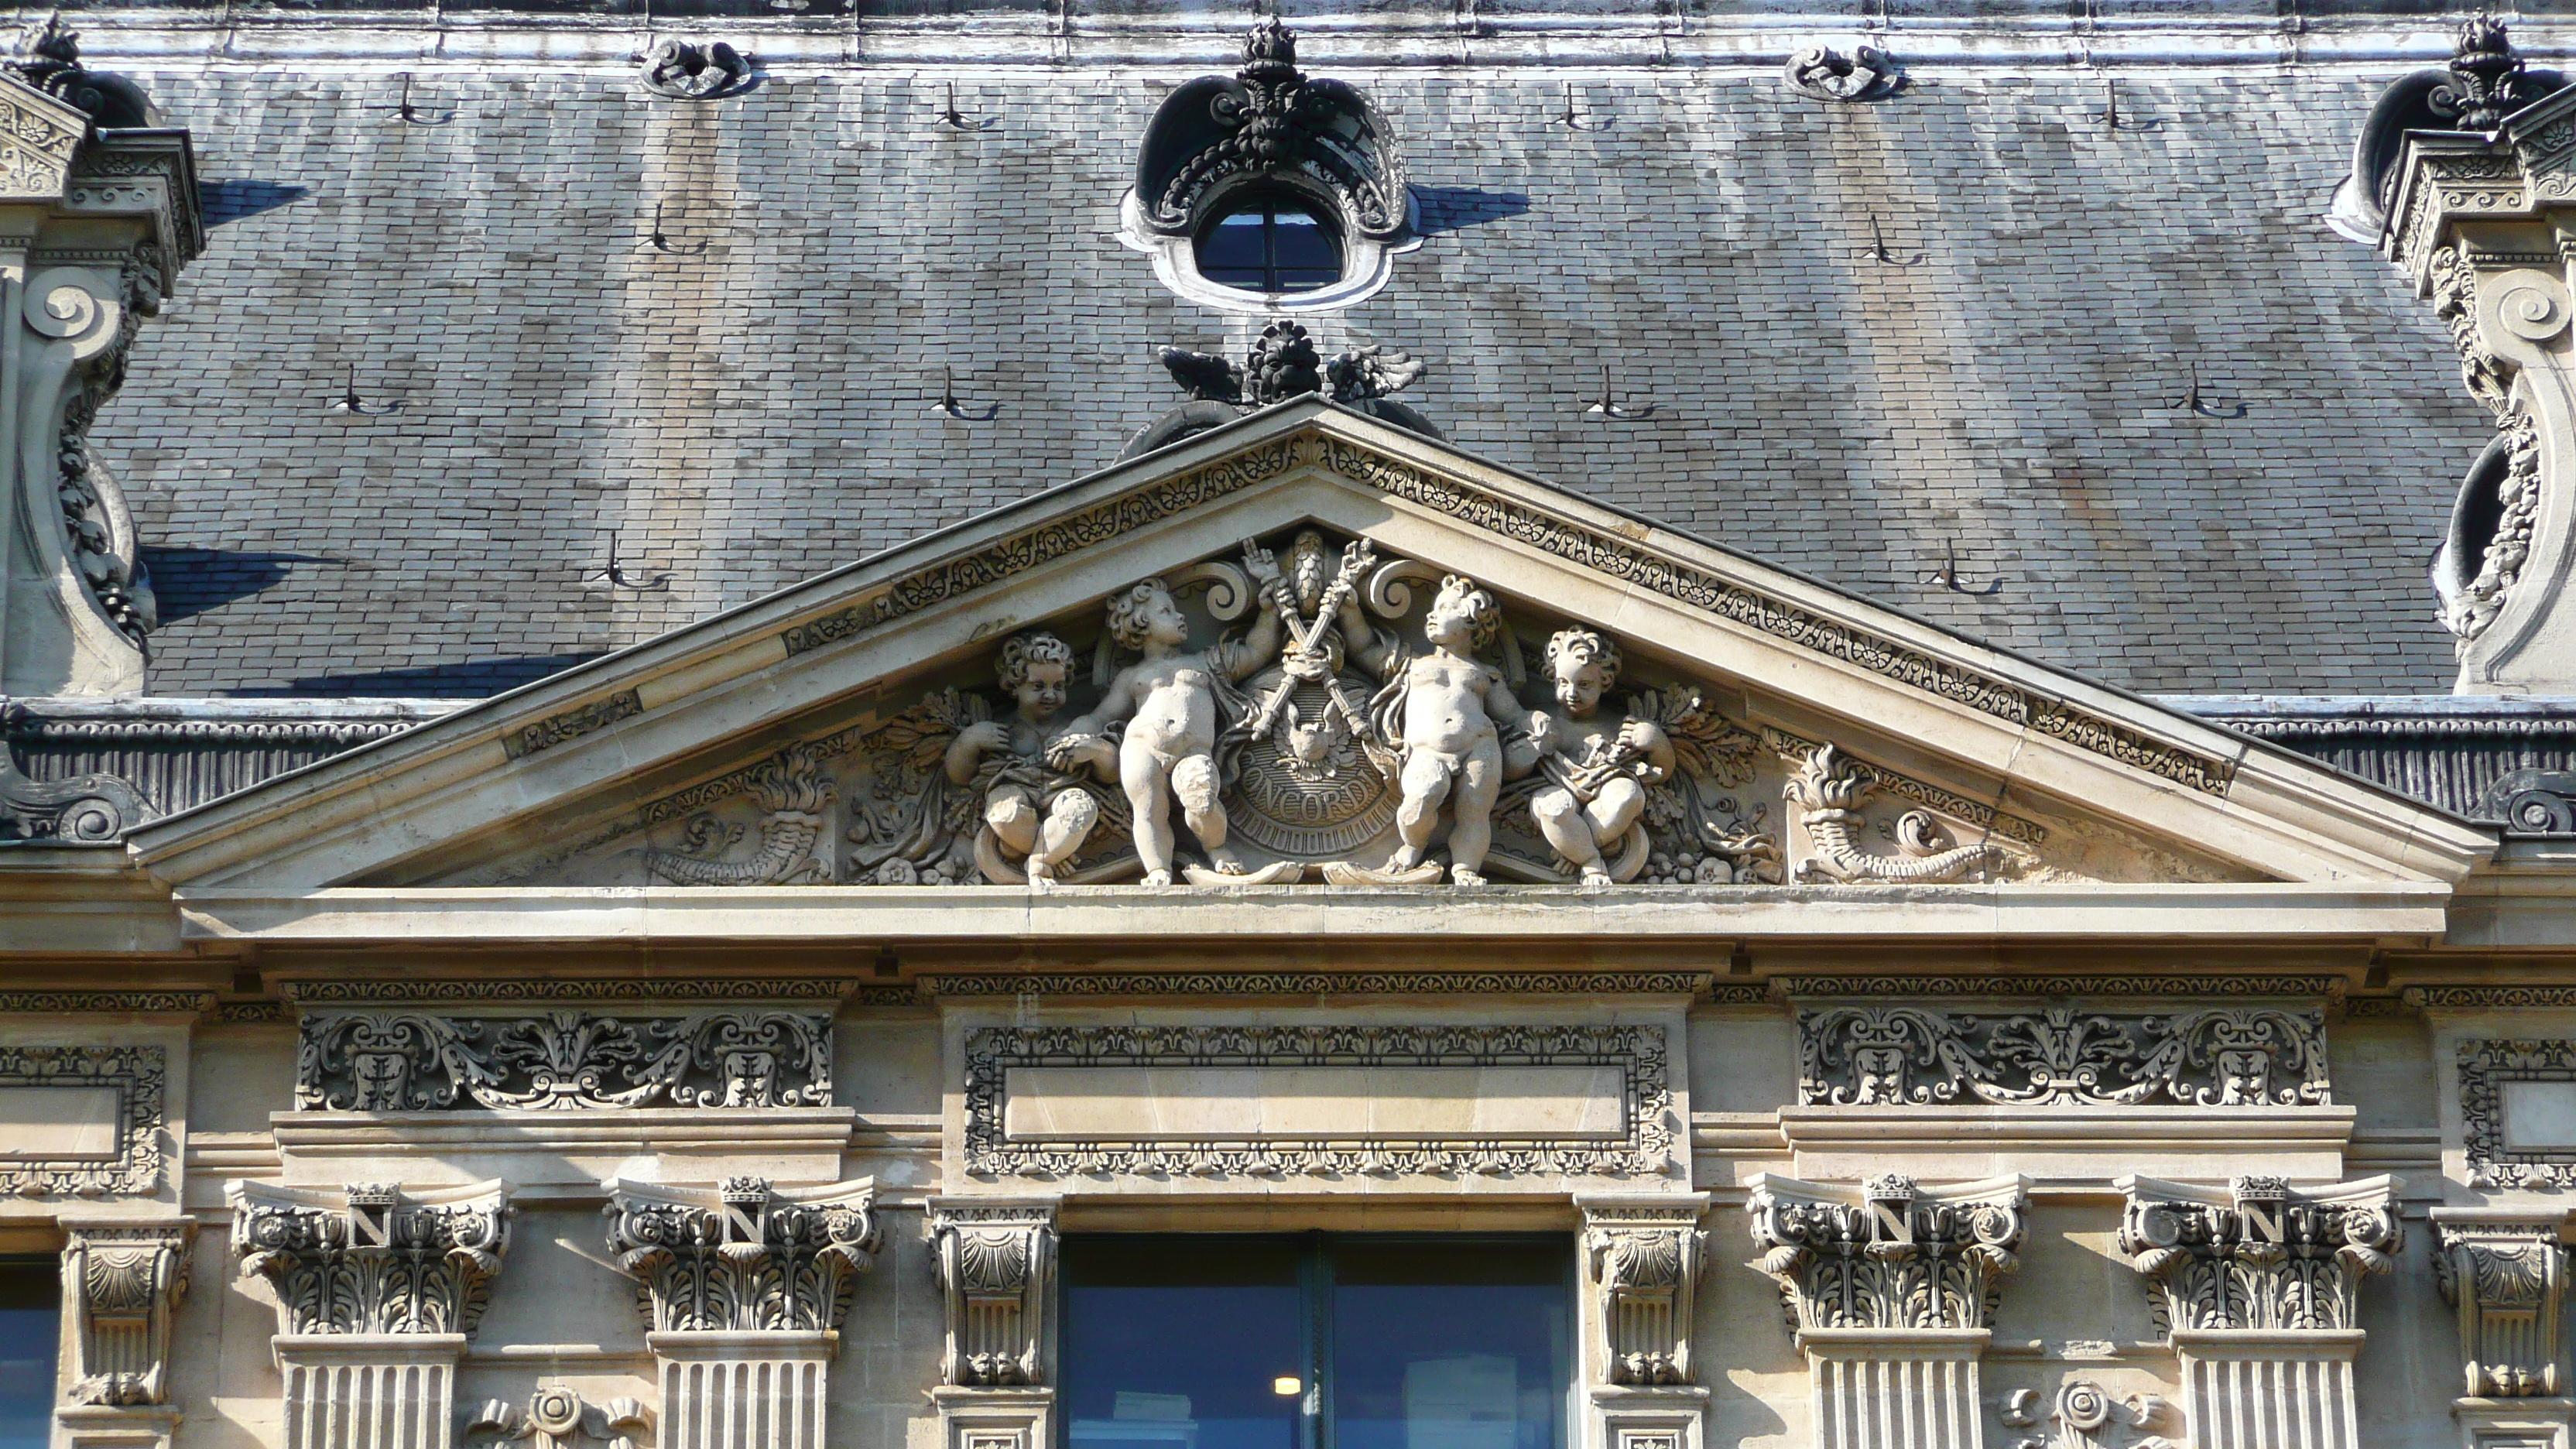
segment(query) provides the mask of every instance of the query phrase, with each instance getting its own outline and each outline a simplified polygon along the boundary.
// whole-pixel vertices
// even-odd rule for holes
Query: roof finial
[[[2464,19],[2457,33],[2454,55],[2447,67],[2451,80],[2434,90],[2427,103],[2436,114],[2453,120],[2461,130],[2486,132],[2496,130],[2505,116],[2533,99],[2523,63],[2512,47],[2505,23],[2483,8]]]

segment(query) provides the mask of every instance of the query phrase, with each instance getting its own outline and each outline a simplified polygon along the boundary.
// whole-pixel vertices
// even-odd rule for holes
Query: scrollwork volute
[[[236,1181],[227,1191],[234,1211],[234,1247],[243,1277],[264,1277],[276,1292],[282,1335],[471,1335],[480,1321],[510,1243],[513,1211],[502,1183],[408,1194],[387,1185],[352,1185],[339,1195]]]
[[[1692,1346],[1695,1299],[1707,1248],[1707,1233],[1697,1225],[1705,1202],[1655,1203],[1577,1199],[1585,1220],[1581,1248],[1601,1333],[1601,1377],[1609,1384],[1631,1386],[1687,1385],[1695,1380]]]
[[[1902,1176],[1884,1175],[1858,1185],[1811,1184],[1765,1174],[1755,1177],[1749,1206],[1763,1270],[1778,1282],[1792,1329],[1989,1329],[2003,1279],[2018,1270],[2026,1187],[2018,1176],[1929,1190]]]
[[[2457,1313],[2467,1395],[2474,1398],[2514,1398],[2557,1395],[2565,1384],[2563,1342],[2567,1264],[2556,1215],[2497,1216],[2481,1220],[2470,1212],[2446,1208],[2434,1224],[2435,1244],[2432,1258],[2436,1287]]]
[[[2021,1012],[1967,1012],[1912,1005],[1833,1004],[1802,1008],[1798,1014],[1801,1060],[1800,1103],[1807,1105],[1895,1106],[1977,1102],[1992,1105],[2128,1105],[2267,1106],[2323,1105],[2331,1101],[2323,1012],[2282,1007],[2218,1007],[2155,1013],[2053,1007]]]
[[[659,1018],[627,1018],[561,1008],[518,1018],[389,1011],[307,1012],[299,1023],[297,1110],[371,1111],[494,1110],[600,1110],[652,1106],[740,1108],[831,1105],[831,1019],[824,1013],[777,1010],[713,1011]]]
[[[607,1242],[620,1267],[639,1282],[639,1305],[654,1332],[829,1332],[838,1330],[853,1300],[858,1274],[872,1267],[880,1236],[873,1182],[865,1178],[824,1188],[777,1190],[760,1178],[735,1178],[713,1191],[623,1183],[612,1185]]]

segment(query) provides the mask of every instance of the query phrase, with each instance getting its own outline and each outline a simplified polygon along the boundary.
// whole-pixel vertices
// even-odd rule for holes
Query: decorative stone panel
[[[163,1046],[20,1045],[0,1047],[0,1125],[11,1122],[10,1099],[51,1103],[39,1118],[45,1125],[37,1150],[0,1162],[0,1192],[23,1196],[148,1196],[159,1190],[164,1159],[164,1104],[167,1052]],[[104,1152],[72,1138],[93,1131],[103,1139]],[[37,1129],[23,1124],[12,1130],[23,1145]],[[64,1136],[58,1148],[43,1145],[59,1135]]]
[[[1490,1025],[1248,1025],[975,1027],[966,1032],[964,1164],[969,1173],[1044,1179],[1133,1175],[1268,1179],[1419,1175],[1623,1177],[1663,1175],[1673,1164],[1675,1144],[1664,1029],[1656,1026]],[[1320,1110],[1279,1126],[1244,1116],[1267,1091],[1311,1103],[1348,1090],[1378,1098],[1381,1112],[1414,1096],[1445,1111],[1488,1110],[1488,1120],[1443,1121],[1427,1110],[1420,1121],[1369,1128]],[[1228,1086],[1204,1130],[1167,1133],[1119,1103],[1164,1082],[1182,1093],[1221,1080]]]
[[[2268,1006],[2234,1006],[2154,1013],[2052,1007],[2020,1012],[1953,1011],[1929,1006],[1836,1004],[1802,1008],[1798,1013],[1801,1055],[1801,1105],[2132,1105],[2168,1102],[2196,1106],[2323,1105],[2332,1102],[2322,1011]]]
[[[2457,1057],[2466,1172],[2470,1185],[2483,1188],[2576,1187],[2576,1130],[2549,1130],[2549,1119],[2565,1118],[2576,1125],[2576,1040],[2466,1040],[2458,1043]]]
[[[237,1181],[227,1185],[242,1276],[266,1278],[276,1292],[281,1331],[271,1342],[283,1378],[286,1449],[447,1449],[453,1440],[455,1371],[489,1298],[509,1243],[512,1212],[506,1185],[496,1181],[408,1194],[388,1186],[352,1186],[337,1194]]]
[[[660,1449],[736,1449],[747,1431],[758,1449],[820,1449],[827,1420],[827,1377],[859,1273],[872,1266],[879,1237],[873,1180],[860,1179],[817,1188],[777,1190],[764,1180],[740,1177],[713,1191],[612,1181],[607,1246],[639,1284],[639,1303],[648,1324],[647,1344],[659,1364],[662,1394]]]
[[[2437,1207],[2432,1210],[2435,1249],[2432,1260],[2437,1288],[2458,1314],[2465,1391],[2452,1410],[2464,1434],[2464,1449],[2566,1449],[2576,1408],[2565,1396],[2564,1306],[2567,1266],[2561,1234],[2567,1214],[2553,1209]]]
[[[1749,1206],[1764,1270],[1778,1280],[1798,1346],[1809,1360],[1817,1443],[1825,1449],[1981,1449],[1983,1417],[1979,1368],[2003,1278],[2017,1269],[2027,1182],[2016,1176],[1929,1190],[1894,1174],[1855,1184],[1817,1184],[1762,1174],[1754,1176]]]
[[[2365,1276],[2389,1271],[2403,1242],[2389,1178],[2379,1177],[2298,1194],[2277,1178],[2243,1177],[2221,1191],[2130,1176],[2116,1184],[2128,1198],[2118,1242],[2147,1280],[2156,1318],[2180,1353],[2192,1442],[2200,1449],[2359,1449],[2351,1369],[2365,1336],[2357,1327],[2358,1291]]]
[[[1575,1202],[1585,1221],[1581,1247],[1587,1299],[1581,1321],[1593,1341],[1584,1354],[1595,1423],[1585,1442],[1618,1449],[1698,1449],[1708,1390],[1697,1386],[1691,1339],[1697,1291],[1705,1262],[1708,1234],[1698,1225],[1710,1201],[1705,1194],[1578,1195]]]
[[[407,1111],[493,1109],[588,1110],[642,1107],[779,1107],[831,1105],[832,1041],[829,1012],[745,1009],[644,1017],[565,1008],[508,1016],[402,1011],[307,1012],[301,1016],[296,1101],[299,1110]]]

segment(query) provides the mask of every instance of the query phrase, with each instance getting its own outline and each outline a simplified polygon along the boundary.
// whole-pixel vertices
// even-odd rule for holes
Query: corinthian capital
[[[1043,1316],[1052,1274],[1056,1237],[1054,1201],[983,1202],[934,1200],[925,1205],[925,1230],[946,1309],[946,1334],[941,1377],[946,1385],[966,1387],[1026,1386],[1042,1383]]]
[[[73,1404],[124,1407],[167,1404],[173,1315],[189,1287],[190,1255],[197,1227],[191,1219],[162,1222],[68,1222],[62,1276],[73,1317],[73,1373],[67,1399]]]
[[[2514,1398],[2557,1395],[2564,1380],[2561,1351],[2567,1258],[2559,1237],[2564,1212],[2436,1208],[2433,1264],[2438,1291],[2457,1311],[2465,1369],[2465,1393],[2472,1398]]]
[[[1764,1249],[1763,1269],[1779,1282],[1792,1325],[1798,1331],[1861,1329],[1989,1329],[2003,1278],[2017,1269],[2027,1183],[2018,1175],[1931,1189],[1894,1174],[1860,1184],[1815,1184],[1764,1174],[1755,1176],[1749,1205],[1756,1244]]]
[[[2150,1284],[2159,1325],[2167,1332],[2217,1330],[2348,1330],[2356,1328],[2358,1289],[2365,1276],[2389,1271],[2403,1238],[2389,1178],[2383,1176],[2296,1193],[2280,1178],[2240,1177],[2225,1189],[2202,1188],[2138,1177],[2121,1178],[2116,1185],[2128,1197],[2118,1242]]]
[[[1689,1384],[1692,1380],[1691,1331],[1694,1297],[1704,1260],[1707,1234],[1698,1225],[1708,1201],[1702,1194],[1677,1197],[1581,1197],[1576,1202],[1584,1217],[1583,1254],[1604,1349],[1601,1376],[1606,1383],[1636,1386]]]
[[[851,1306],[857,1274],[870,1267],[882,1233],[874,1213],[873,1180],[863,1179],[812,1189],[775,1189],[763,1179],[736,1177],[715,1190],[611,1182],[607,1242],[624,1270],[643,1282],[654,1332],[749,1331],[835,1332]]]
[[[352,1185],[337,1193],[234,1181],[226,1193],[234,1211],[234,1244],[243,1276],[266,1277],[276,1290],[283,1335],[470,1335],[480,1321],[510,1241],[512,1213],[505,1184],[495,1181],[410,1193],[384,1185]]]

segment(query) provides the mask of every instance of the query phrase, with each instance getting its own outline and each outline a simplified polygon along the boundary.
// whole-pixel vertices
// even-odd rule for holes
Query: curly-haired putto
[[[1479,654],[1489,651],[1501,637],[1503,621],[1498,600],[1489,592],[1468,578],[1456,574],[1443,577],[1436,602],[1462,604],[1468,611],[1471,622],[1471,646]]]
[[[1545,659],[1551,671],[1576,671],[1588,663],[1598,667],[1603,689],[1616,683],[1622,664],[1622,658],[1616,642],[1595,631],[1579,628],[1568,628],[1554,633],[1546,644]]]
[[[1111,601],[1107,626],[1119,646],[1129,649],[1141,649],[1148,633],[1146,614],[1158,598],[1166,602],[1172,599],[1168,586],[1159,578],[1138,583]]]
[[[1027,680],[1029,667],[1036,664],[1059,664],[1070,668],[1076,658],[1072,648],[1049,632],[1033,632],[1010,637],[1002,646],[995,665],[997,678],[1004,691],[1015,691]]]

